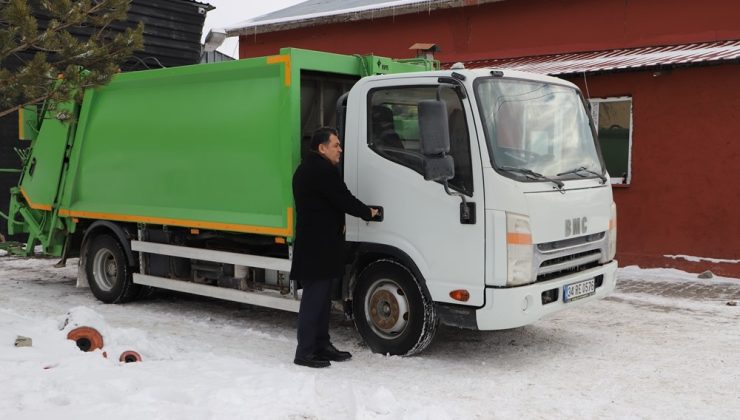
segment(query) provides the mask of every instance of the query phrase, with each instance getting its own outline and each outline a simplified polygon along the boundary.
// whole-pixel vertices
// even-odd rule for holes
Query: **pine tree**
[[[126,20],[130,0],[0,0],[0,117],[13,112],[26,105],[36,104],[51,99],[50,103],[63,103],[72,100],[80,102],[85,88],[105,85],[119,70],[119,65],[132,56],[134,51],[143,48],[143,24],[120,31],[112,31],[110,26]]]

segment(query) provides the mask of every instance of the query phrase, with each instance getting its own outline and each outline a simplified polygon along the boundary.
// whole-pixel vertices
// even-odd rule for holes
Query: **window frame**
[[[374,153],[382,158],[404,167],[424,177],[423,168],[418,170],[391,156],[382,153],[371,143],[372,135],[372,118],[373,96],[377,91],[411,89],[438,89],[441,85],[438,83],[425,84],[421,83],[419,84],[394,86],[394,85],[372,87],[367,91],[365,100],[366,104],[366,146]],[[473,161],[471,139],[471,129],[467,119],[467,111],[465,105],[465,101],[456,91],[456,96],[459,101],[465,117],[465,126],[467,133],[468,148],[467,146],[470,171],[469,176],[470,192],[463,186],[453,185],[452,183],[448,183],[449,188],[457,192],[464,194],[469,197],[473,197],[475,188],[474,185]],[[442,184],[441,180],[436,182]],[[455,156],[449,153],[450,156]]]

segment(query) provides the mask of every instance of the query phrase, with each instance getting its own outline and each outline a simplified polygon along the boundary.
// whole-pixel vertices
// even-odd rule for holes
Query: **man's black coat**
[[[293,192],[297,216],[296,223],[296,232],[290,278],[296,280],[317,280],[341,277],[345,260],[344,235],[345,213],[367,220],[371,220],[371,209],[352,195],[341,178],[339,171],[331,162],[315,152],[309,152],[304,158],[293,176]]]

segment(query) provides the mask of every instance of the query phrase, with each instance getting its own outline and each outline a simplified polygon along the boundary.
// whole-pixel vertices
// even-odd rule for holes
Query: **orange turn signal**
[[[454,290],[450,292],[450,297],[455,300],[465,302],[469,300],[470,296],[469,292],[467,290],[459,289],[458,290]]]
[[[507,244],[512,245],[529,245],[533,244],[531,234],[525,233],[507,233]]]

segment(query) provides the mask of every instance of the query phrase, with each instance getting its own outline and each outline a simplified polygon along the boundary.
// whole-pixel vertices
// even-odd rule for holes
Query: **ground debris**
[[[32,340],[30,337],[20,336],[19,334],[15,340],[15,347],[31,347],[32,345]]]
[[[714,277],[714,275],[711,271],[707,270],[699,274],[697,277],[701,279],[710,279]]]

